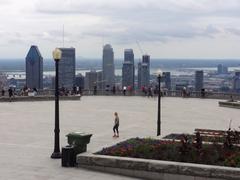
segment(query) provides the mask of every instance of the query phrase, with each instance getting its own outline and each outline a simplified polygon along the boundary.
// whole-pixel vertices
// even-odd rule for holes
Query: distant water
[[[161,69],[164,73],[164,71],[168,71],[172,73],[170,74],[174,76],[187,75],[193,75],[196,70],[202,70],[206,73],[215,72],[217,71],[217,68],[204,67],[200,67],[198,68],[185,68],[167,69]],[[8,71],[4,73],[6,74],[10,77],[12,77],[17,76],[17,77],[21,76],[21,78],[25,78],[25,72],[23,71]],[[55,71],[44,71],[44,76],[55,76]],[[239,71],[240,71],[240,67],[229,67],[228,69],[230,72]],[[80,69],[76,70],[76,75],[80,73],[85,76],[85,73],[91,71],[89,70],[78,70]],[[120,76],[122,75],[122,70],[120,69],[116,69],[115,71],[115,75]],[[156,73],[158,69],[156,68],[151,68],[150,72],[152,75]],[[137,76],[137,72],[136,70],[136,74]]]
[[[180,75],[193,75],[195,70],[203,70],[206,72],[212,72],[217,70],[217,65],[222,64],[229,67],[229,71],[240,71],[240,60],[222,59],[221,60],[215,59],[205,60],[207,59],[187,59],[189,60],[183,59],[151,59],[151,65],[150,74],[154,74],[160,67],[162,71],[169,71],[173,75],[179,76]],[[25,76],[25,60],[19,59],[11,60],[0,60],[0,71],[5,73],[11,76],[14,75],[20,75]],[[91,69],[100,70],[102,65],[101,59],[90,59],[92,60],[84,59],[86,60],[81,59],[76,61],[76,74],[80,73],[83,75]],[[44,59],[44,76],[55,76],[54,67],[54,61]],[[117,59],[115,62],[115,75],[121,75],[122,71],[121,69],[123,60]],[[135,60],[136,64],[135,63],[136,68],[138,60]],[[137,69],[136,72],[137,74]]]

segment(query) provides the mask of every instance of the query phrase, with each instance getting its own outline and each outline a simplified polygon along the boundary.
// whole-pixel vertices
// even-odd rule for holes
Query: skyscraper
[[[220,74],[228,74],[228,67],[221,64],[220,63],[217,67],[217,73]]]
[[[134,89],[135,73],[134,58],[134,54],[132,49],[125,49],[124,52],[124,60],[122,70],[122,86],[131,87],[133,89]]]
[[[94,86],[96,86],[97,90],[101,90],[102,88],[102,71],[95,72],[97,71],[93,70],[89,71],[91,72],[86,72],[85,81],[85,89],[88,90],[94,90]]]
[[[26,57],[26,85],[28,88],[32,88],[43,89],[43,59],[39,50],[37,46],[33,45],[32,45]]]
[[[82,89],[84,89],[84,76],[80,73],[76,75],[75,84],[77,86]]]
[[[102,70],[102,79],[103,83],[102,85],[104,89],[107,87],[111,88],[112,87],[115,85],[115,75],[114,58],[114,54],[113,49],[110,44],[106,44],[103,48],[103,53]]]
[[[202,70],[198,70],[200,71],[195,71],[195,91],[201,91],[202,88],[203,90],[204,85],[203,84],[204,78],[204,74]]]
[[[97,72],[94,70],[89,71],[91,72],[86,72],[85,77],[85,84],[84,82],[85,86],[85,89],[88,90],[94,90],[94,86],[97,86]]]
[[[123,63],[122,72],[122,87],[126,86],[127,87],[132,87],[130,88],[134,89],[134,79],[133,72],[134,74],[133,68],[134,70],[133,65],[130,61],[126,61]]]
[[[165,87],[169,90],[171,90],[171,73],[169,72],[163,72],[164,81],[165,83]]]
[[[233,91],[236,92],[240,92],[240,72],[235,72],[235,76],[233,78]]]
[[[142,62],[139,62],[138,65],[138,89],[141,89],[143,87],[147,87],[149,86],[150,76],[150,56],[148,55],[143,55],[142,58]]]
[[[60,87],[64,87],[70,89],[72,89],[75,85],[75,60],[76,62],[75,53],[75,48],[59,48],[62,52],[62,58],[59,62],[59,85]]]

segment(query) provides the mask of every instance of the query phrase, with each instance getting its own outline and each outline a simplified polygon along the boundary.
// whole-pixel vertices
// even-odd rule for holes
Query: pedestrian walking
[[[119,125],[119,117],[117,112],[115,112],[114,115],[115,116],[113,130],[114,134],[113,137],[119,137],[119,129],[118,131]]]

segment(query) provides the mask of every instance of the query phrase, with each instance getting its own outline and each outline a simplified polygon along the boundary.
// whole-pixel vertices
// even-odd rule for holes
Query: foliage
[[[230,149],[226,149],[221,145],[216,143],[210,144],[202,144],[201,138],[197,135],[195,141],[191,141],[188,136],[183,135],[181,141],[176,141],[172,140],[172,141],[159,140],[148,138],[133,138],[117,144],[111,147],[105,148],[95,154],[126,157],[140,158],[151,159],[172,161],[185,162],[215,165],[238,167],[240,167],[240,158],[239,147],[234,146]]]

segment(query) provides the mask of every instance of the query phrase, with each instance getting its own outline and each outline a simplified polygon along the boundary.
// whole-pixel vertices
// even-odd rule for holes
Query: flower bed
[[[235,146],[227,147],[217,144],[203,144],[199,145],[198,143],[194,142],[190,142],[186,140],[182,140],[181,142],[172,141],[158,140],[147,138],[133,138],[117,144],[111,147],[105,148],[95,154],[125,157],[140,158],[172,161],[193,163],[213,165],[227,166],[236,167],[240,167],[240,148]]]

